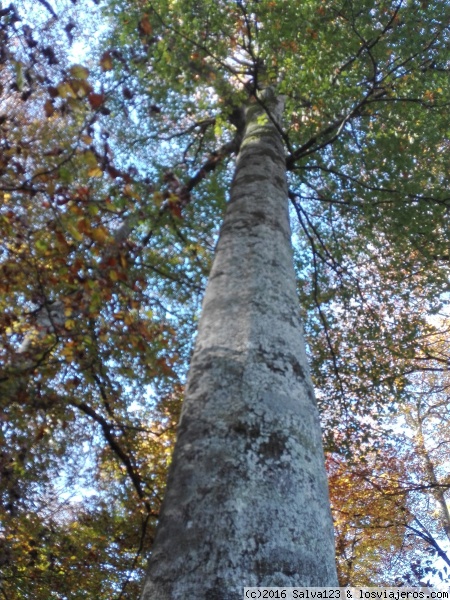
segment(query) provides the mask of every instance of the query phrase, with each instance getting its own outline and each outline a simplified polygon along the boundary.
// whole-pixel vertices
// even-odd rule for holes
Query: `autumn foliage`
[[[61,598],[136,598],[163,494],[198,311],[231,178],[230,166],[240,145],[242,103],[256,101],[255,90],[270,84],[286,97],[285,141],[300,305],[324,429],[341,585],[414,584],[447,575],[450,520],[446,506],[448,491],[448,375],[449,153],[448,3],[415,1],[339,2],[333,0],[204,2],[113,2],[22,0],[0,9],[0,593],[9,600]]]

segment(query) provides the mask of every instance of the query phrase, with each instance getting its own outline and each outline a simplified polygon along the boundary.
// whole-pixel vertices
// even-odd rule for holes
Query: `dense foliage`
[[[200,303],[242,133],[242,105],[259,101],[256,91],[270,84],[287,98],[284,129],[299,298],[324,430],[342,584],[418,583],[446,564],[450,519],[446,503],[450,483],[445,471],[448,443],[447,304],[449,249],[450,6],[437,0],[336,0],[268,1],[112,0],[101,4],[87,0],[21,0],[0,9],[0,591],[7,600],[62,598],[136,598],[160,505]]]

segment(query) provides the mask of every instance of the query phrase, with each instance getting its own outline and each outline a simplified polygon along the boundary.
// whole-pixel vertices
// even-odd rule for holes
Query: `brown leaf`
[[[139,30],[141,34],[146,35],[150,35],[152,32],[152,26],[149,20],[148,14],[147,16],[145,13],[139,23]]]
[[[77,230],[81,233],[87,233],[91,230],[90,229],[89,223],[85,217],[83,217],[78,220],[77,225]]]
[[[121,176],[121,173],[115,168],[111,166],[107,166],[107,171],[111,178],[114,179]]]
[[[47,117],[48,118],[52,116],[55,110],[52,100],[48,99],[47,100],[44,105],[44,110]]]
[[[67,34],[69,41],[70,44],[72,44],[74,37],[72,33],[72,30],[77,27],[73,21],[70,21],[64,28]]]
[[[169,204],[169,209],[174,217],[180,219],[182,218],[182,214],[181,207],[179,204]]]
[[[58,89],[57,88],[53,86],[49,86],[47,89],[51,98],[55,98],[58,97],[59,93]]]
[[[56,65],[58,64],[58,60],[52,47],[48,46],[42,50],[42,54],[47,58],[47,60],[50,65]]]
[[[131,99],[133,98],[133,94],[131,90],[127,87],[124,87],[122,91],[123,91],[123,94],[126,99]]]
[[[100,60],[100,65],[103,71],[109,71],[113,69],[113,65],[111,52],[109,51],[105,51],[107,52],[104,52]]]
[[[104,102],[105,100],[105,95],[103,94],[91,93],[88,96],[88,100],[91,106],[94,110],[100,108]]]

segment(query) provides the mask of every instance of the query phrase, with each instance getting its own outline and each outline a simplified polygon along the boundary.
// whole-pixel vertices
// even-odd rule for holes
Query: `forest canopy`
[[[137,598],[160,507],[202,298],[226,202],[242,132],[242,105],[259,102],[258,90],[271,86],[286,98],[282,136],[285,145],[299,303],[323,429],[341,585],[405,585],[448,580],[450,528],[448,504],[449,398],[448,306],[449,268],[450,5],[439,0],[304,0],[297,2],[258,0],[216,1],[166,0],[21,0],[0,6],[0,592],[6,600],[62,598]]]

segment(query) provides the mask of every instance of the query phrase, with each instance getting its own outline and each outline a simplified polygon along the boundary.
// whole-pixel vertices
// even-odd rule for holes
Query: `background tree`
[[[429,582],[432,575],[434,580],[448,581],[449,554],[448,537],[448,510],[447,501],[449,486],[446,466],[448,458],[448,375],[445,351],[446,319],[433,319],[440,332],[426,336],[422,341],[422,351],[415,364],[414,373],[410,376],[409,395],[390,421],[394,430],[381,429],[378,446],[375,452],[371,446],[354,448],[351,461],[345,461],[335,453],[328,456],[328,467],[337,539],[337,550],[340,581],[349,585],[386,584],[390,582],[412,585]]]

